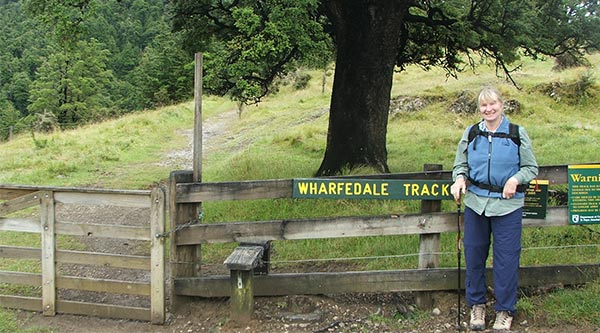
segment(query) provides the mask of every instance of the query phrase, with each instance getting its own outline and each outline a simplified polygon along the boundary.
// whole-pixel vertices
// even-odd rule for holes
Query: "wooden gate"
[[[13,294],[0,295],[0,306],[41,312],[48,316],[63,313],[150,321],[156,324],[165,323],[165,288],[164,237],[159,237],[164,233],[165,219],[165,192],[157,187],[150,191],[137,191],[67,188],[60,188],[0,185],[0,231],[5,234],[10,232],[39,234],[39,240],[34,237],[32,247],[8,245],[4,241],[0,246],[0,261],[4,262],[3,267],[10,266],[7,262],[16,262],[9,271],[0,271],[0,282],[3,294],[13,290],[21,290]],[[112,214],[92,214],[99,209]],[[78,246],[86,249],[78,252],[70,248]],[[113,279],[116,271],[118,276],[132,279]],[[112,216],[113,221],[108,220],[107,215]],[[66,243],[65,250],[60,246]]]

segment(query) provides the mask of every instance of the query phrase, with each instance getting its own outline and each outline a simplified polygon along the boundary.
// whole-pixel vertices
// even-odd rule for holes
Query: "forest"
[[[181,36],[171,30],[169,2],[161,0],[52,1],[1,0],[0,5],[0,114],[0,140],[6,140],[10,134],[33,130],[42,131],[70,128],[135,111],[171,104],[189,99],[193,96],[193,55],[183,50]]]
[[[574,65],[585,65],[585,56],[600,49],[600,0],[511,0],[399,1],[279,0],[0,0],[1,29],[0,34],[0,139],[8,139],[14,132],[62,130],[135,111],[154,108],[187,100],[193,96],[194,53],[203,52],[203,93],[226,95],[241,105],[257,103],[269,93],[276,92],[279,80],[301,68],[327,70],[335,63],[327,142],[322,163],[315,175],[334,175],[346,169],[369,165],[379,172],[388,172],[386,138],[393,74],[413,64],[425,69],[444,68],[447,78],[481,65],[492,64],[500,76],[518,87],[513,75],[518,72],[523,58],[539,59],[549,57]]]

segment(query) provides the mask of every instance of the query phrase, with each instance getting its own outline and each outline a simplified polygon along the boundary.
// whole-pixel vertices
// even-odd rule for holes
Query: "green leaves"
[[[175,25],[189,37],[199,35],[199,31],[207,32],[215,38],[211,45],[201,50],[205,52],[205,87],[208,91],[222,95],[229,93],[236,100],[249,103],[258,101],[268,93],[270,85],[279,75],[283,75],[296,65],[302,63],[323,67],[326,62],[331,59],[332,42],[330,37],[324,32],[322,24],[318,19],[322,16],[318,12],[318,1],[306,0],[302,1],[280,0],[256,1],[239,1],[236,6],[221,6],[220,2],[205,1],[200,4],[192,4],[197,1],[175,1],[176,22],[184,23],[186,19],[197,23],[201,16],[208,20],[197,28],[187,24]]]

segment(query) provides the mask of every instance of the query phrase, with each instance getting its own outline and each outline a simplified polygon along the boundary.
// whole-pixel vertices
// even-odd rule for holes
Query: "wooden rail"
[[[177,218],[180,207],[191,207],[202,202],[215,201],[291,198],[293,191],[293,179],[208,183],[191,183],[189,172],[180,171],[171,175],[171,227],[177,231],[171,234],[171,255],[176,257],[179,247],[188,249],[186,261],[199,263],[201,257],[199,249],[202,244],[228,243],[258,243],[276,240],[323,239],[332,238],[395,235],[428,235],[420,240],[446,232],[456,232],[456,213],[428,212],[416,214],[352,217],[337,217],[302,219],[287,219],[264,221],[245,221],[211,224],[190,223],[192,215],[185,215],[187,220]],[[457,268],[443,269],[433,267],[410,270],[288,274],[271,274],[254,277],[253,286],[255,296],[280,295],[367,292],[456,290]],[[600,264],[586,265],[531,267],[521,267],[521,286],[533,286],[558,283],[566,284],[584,282],[598,276]],[[230,276],[199,277],[197,266],[193,274],[177,274],[172,277],[171,298],[196,296],[207,297],[232,296]],[[523,219],[523,227],[568,226],[568,207],[550,207],[545,219]],[[370,179],[434,180],[450,180],[452,172],[433,170],[415,173],[360,176]],[[564,165],[540,166],[539,179],[549,180],[550,184],[566,184],[568,166]],[[197,249],[195,258],[191,248]]]
[[[21,260],[41,260],[41,273],[0,271],[0,283],[17,284],[41,287],[41,297],[26,297],[15,295],[0,295],[0,305],[8,307],[41,312],[48,316],[63,313],[150,321],[158,325],[165,322],[165,273],[164,238],[155,237],[164,233],[165,223],[165,192],[158,187],[150,191],[137,191],[72,188],[38,187],[0,184],[0,216],[0,231],[36,233],[41,235],[41,248],[20,247],[0,245],[0,257]],[[59,235],[94,237],[143,241],[150,243],[148,255],[130,255],[63,250],[56,248],[56,240]],[[117,207],[125,209],[144,209],[149,213],[136,226],[109,224],[100,216],[95,218],[104,223],[91,223],[79,220],[77,215],[60,217],[56,213],[57,208],[70,206],[86,206]],[[125,281],[75,276],[62,276],[56,271],[59,264],[91,265],[112,268],[144,270],[150,273],[150,282]],[[150,301],[150,308],[63,300],[59,299],[57,291],[62,289],[119,294],[147,296]],[[39,218],[14,217],[19,211],[39,206]]]

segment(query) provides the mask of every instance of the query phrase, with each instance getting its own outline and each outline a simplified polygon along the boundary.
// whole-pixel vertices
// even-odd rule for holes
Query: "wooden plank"
[[[253,242],[269,240],[288,240],[349,237],[421,234],[456,232],[456,213],[447,212],[446,213],[414,214],[362,217],[344,217],[313,219],[262,221],[193,225],[180,230],[176,234],[176,245],[182,245],[208,243]],[[522,220],[524,227],[549,226],[561,226],[568,225],[567,207],[553,207],[548,209],[546,220],[526,219]]]
[[[227,257],[224,263],[229,270],[238,270],[247,271],[252,270],[257,267],[261,258],[263,251],[263,247],[259,246],[239,246]]]
[[[0,218],[0,231],[13,231],[20,232],[39,233],[41,232],[41,228],[39,220],[35,220],[23,218]]]
[[[135,193],[136,194],[122,193],[102,193],[68,192],[55,192],[55,199],[57,203],[79,205],[98,205],[122,207],[143,208],[149,208],[150,206],[149,193],[144,192],[143,194]]]
[[[138,256],[100,253],[64,250],[57,250],[55,256],[56,261],[63,263],[81,264],[99,266],[150,270],[150,257],[146,256]],[[39,260],[41,257],[41,249],[37,248],[6,246],[0,246],[0,257],[4,258],[25,259],[35,259]]]
[[[0,283],[5,283],[22,285],[37,286],[42,286],[42,274],[20,272],[4,271],[0,271]]]
[[[29,193],[12,199],[8,201],[2,202],[0,204],[0,216],[5,216],[12,213],[29,207],[36,206],[40,204],[40,192]]]
[[[0,246],[0,258],[27,259],[35,259],[40,260],[41,256],[41,249],[37,248],[24,247],[8,246]]]
[[[161,188],[155,187],[152,192],[151,197],[152,204],[150,218],[151,229],[150,234],[155,236],[151,238],[151,292],[151,320],[153,324],[164,324],[166,314],[165,305],[165,300],[166,296],[165,291],[165,238],[156,236],[163,234],[165,230],[166,217],[165,200],[165,193]]]
[[[16,296],[4,295],[0,295],[0,306],[8,308],[19,309],[38,312],[42,311],[42,302],[41,298],[31,297]]]
[[[60,221],[56,223],[56,234],[97,237],[114,238],[123,239],[150,240],[151,237],[149,226],[131,226],[104,224],[82,223],[76,223],[70,222]]]
[[[101,292],[105,292],[115,294],[119,294],[142,295],[146,296],[150,295],[150,284],[142,282],[125,281],[105,279],[99,279],[78,277],[66,276],[59,276],[56,282],[56,286],[59,288]]]
[[[545,219],[533,219],[523,218],[523,227],[540,227],[563,226],[569,226],[569,221],[568,206],[559,206],[557,207],[547,207],[547,214]]]
[[[84,315],[106,318],[115,318],[136,320],[149,321],[150,311],[145,308],[111,305],[59,300],[56,307],[58,313]],[[4,307],[38,312],[42,311],[42,299],[33,297],[12,296],[6,295],[0,295],[0,306]]]
[[[99,266],[121,268],[137,269],[150,270],[150,256],[121,255],[117,254],[99,253],[79,251],[59,250],[56,253],[56,261],[62,263],[81,264]]]
[[[286,198],[292,198],[292,193],[293,179],[281,179],[277,180],[245,181],[237,182],[201,183],[185,182],[181,182],[177,184],[175,191],[176,202],[181,203],[203,202],[223,200],[240,200]],[[430,170],[422,172],[395,174],[384,174],[353,176],[333,177],[330,178],[388,179],[413,180],[451,180],[451,171]],[[540,166],[538,179],[545,179],[549,180],[551,184],[564,184],[568,183],[567,174],[568,165],[553,165],[549,166]],[[599,162],[587,163],[588,164],[600,164]]]
[[[135,190],[113,189],[100,188],[82,187],[70,187],[48,186],[34,186],[30,185],[8,184],[0,184],[0,196],[3,193],[24,193],[38,191],[67,192],[92,193],[119,194],[135,194],[145,196],[150,196],[150,190]]]
[[[0,200],[9,200],[38,191],[38,189],[27,189],[9,188],[5,188],[1,186],[4,186],[0,184]]]
[[[175,200],[180,203],[202,202],[224,200],[238,200],[261,199],[288,198],[292,197],[292,179],[286,179],[284,180],[268,180],[212,183],[189,183],[177,184],[175,192]]]
[[[254,296],[265,296],[315,294],[360,293],[418,291],[433,291],[456,290],[458,273],[456,268],[440,268],[434,269],[350,272],[329,273],[325,272],[315,273],[295,273],[273,274],[254,277]],[[529,267],[520,267],[520,286],[540,286],[556,284],[563,285],[575,285],[595,280],[600,274],[600,264],[583,264],[581,265]],[[226,297],[231,294],[230,285],[230,276],[217,276],[198,278],[179,278],[174,281],[175,293],[181,295],[207,297]],[[492,271],[488,268],[486,276],[491,286]],[[461,285],[464,286],[464,278],[465,274],[464,269],[460,271],[462,278]]]
[[[439,254],[441,246],[440,241],[440,233],[419,234],[419,252],[418,269],[424,269],[435,268],[439,267]],[[415,302],[418,307],[422,309],[432,309],[434,302],[432,293],[428,292],[417,292],[415,296]],[[436,212],[441,212],[442,204],[442,200],[421,200],[421,214],[424,214]],[[424,167],[424,171],[442,171],[442,165],[434,164],[426,164]]]
[[[43,314],[46,316],[54,316],[56,313],[56,272],[55,249],[56,240],[55,237],[55,228],[54,197],[52,192],[48,191],[41,191],[41,198],[40,215],[42,228],[41,243],[41,248],[42,254],[41,258],[42,274],[42,292]]]
[[[170,291],[171,311],[176,311],[192,300],[191,298],[181,297],[173,293],[173,284],[174,278],[181,277],[191,277],[198,276],[200,272],[201,250],[201,246],[196,244],[181,246],[174,241],[175,234],[171,231],[169,235],[170,248],[169,267],[171,276],[169,289]],[[170,173],[169,184],[169,206],[170,220],[169,231],[176,230],[189,223],[197,223],[199,208],[197,203],[189,203],[185,204],[176,202],[174,193],[178,183],[187,182],[191,182],[193,175],[191,172],[183,171],[174,171]]]
[[[66,301],[61,300],[57,302],[57,312],[61,313],[81,315],[101,317],[104,318],[115,318],[148,321],[150,320],[150,311],[146,308],[121,306],[113,305],[88,303],[84,302]]]

